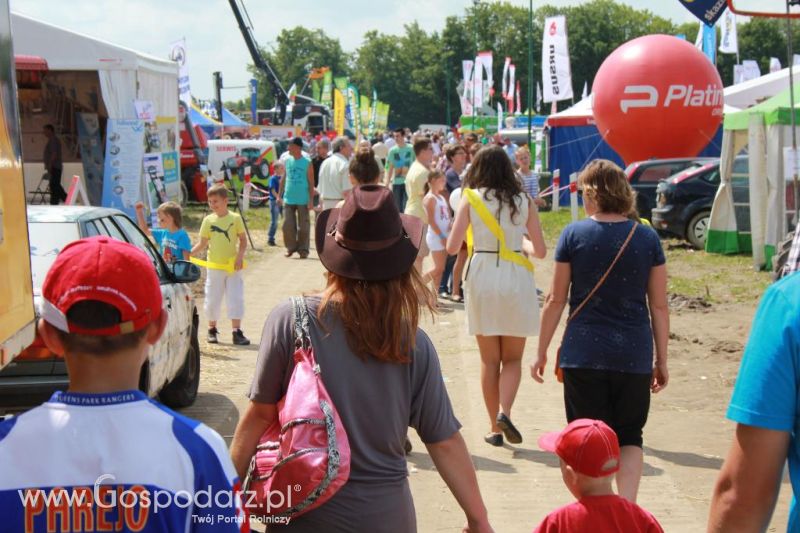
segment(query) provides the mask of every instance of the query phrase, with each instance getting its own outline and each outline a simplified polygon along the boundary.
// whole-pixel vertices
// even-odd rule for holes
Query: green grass
[[[753,267],[750,255],[726,255],[710,254],[692,249],[687,243],[677,239],[662,239],[662,244],[667,258],[668,282],[668,293],[687,297],[703,299],[711,303],[755,303],[771,282],[770,273],[757,271]],[[554,249],[558,238],[562,230],[571,220],[570,208],[562,209],[558,212],[544,211],[539,213],[545,240],[549,249]],[[581,208],[580,217],[586,216]]]

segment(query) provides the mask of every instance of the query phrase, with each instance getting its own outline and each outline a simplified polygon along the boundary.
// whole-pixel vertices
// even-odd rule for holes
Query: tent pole
[[[798,218],[798,213],[800,213],[800,202],[798,202],[798,193],[800,189],[798,185],[797,152],[797,141],[794,90],[793,61],[793,44],[792,19],[789,17],[790,13],[790,4],[798,4],[800,1],[796,0],[786,0],[788,56],[787,61],[789,65],[790,97],[790,112],[793,158],[794,162],[792,170],[793,182],[794,216],[796,226],[800,226]]]

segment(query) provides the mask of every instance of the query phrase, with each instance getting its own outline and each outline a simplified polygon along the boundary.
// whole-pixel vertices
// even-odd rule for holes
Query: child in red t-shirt
[[[541,449],[555,453],[559,456],[564,483],[578,501],[553,511],[539,524],[534,533],[579,532],[590,531],[594,533],[613,532],[640,533],[663,533],[663,529],[652,515],[637,505],[615,494],[612,486],[613,474],[619,470],[620,451],[617,437],[614,431],[600,420],[578,419],[570,423],[563,431],[545,434],[537,441]]]

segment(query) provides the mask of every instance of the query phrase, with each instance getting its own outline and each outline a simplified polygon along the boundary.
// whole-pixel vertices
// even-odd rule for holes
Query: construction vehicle
[[[252,23],[243,4],[243,0],[228,0],[255,66],[264,74],[267,81],[270,85],[275,102],[275,107],[270,110],[258,110],[257,115],[257,124],[282,126],[280,125],[299,126],[302,130],[314,135],[321,134],[332,129],[332,115],[329,107],[317,102],[311,98],[298,94],[292,100],[269,64],[263,56],[254,38]]]
[[[0,63],[0,159],[3,163],[0,167],[0,367],[5,366],[25,348],[33,342],[35,335],[35,318],[26,209],[25,185],[22,167],[20,124],[18,109],[16,80],[10,21],[9,0],[0,0],[0,40],[6,44],[0,51],[3,57]]]

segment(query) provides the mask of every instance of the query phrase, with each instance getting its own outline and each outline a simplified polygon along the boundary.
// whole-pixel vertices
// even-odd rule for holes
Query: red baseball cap
[[[159,281],[152,262],[145,253],[134,245],[106,237],[92,237],[72,242],[63,248],[48,272],[42,288],[42,302],[40,313],[44,320],[64,332],[95,336],[114,336],[138,331],[160,317],[162,310],[162,298]],[[121,318],[119,324],[99,329],[84,328],[68,321],[66,314],[75,303],[89,300],[98,301],[111,305],[119,311]]]
[[[604,477],[619,471],[620,453],[618,439],[614,431],[602,421],[590,419],[576,419],[567,426],[563,431],[547,433],[541,436],[538,441],[539,447],[543,450],[556,453],[561,459],[578,473],[591,477]]]

